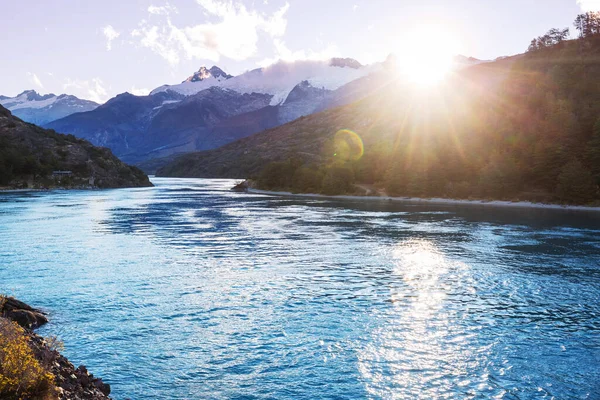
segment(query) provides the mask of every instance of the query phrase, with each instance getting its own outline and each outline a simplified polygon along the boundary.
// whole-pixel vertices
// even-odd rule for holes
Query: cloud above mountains
[[[580,6],[583,11],[600,11],[600,0],[577,0],[578,5]]]
[[[272,40],[280,38],[285,34],[287,26],[286,14],[289,8],[288,3],[269,15],[250,10],[242,2],[211,0],[195,0],[207,17],[213,21],[190,26],[178,26],[172,22],[171,14],[177,13],[177,9],[167,4],[163,6],[149,6],[148,13],[155,17],[163,17],[159,22],[150,22],[156,19],[142,20],[138,27],[132,31],[131,35],[138,44],[151,50],[162,57],[171,65],[177,65],[182,58],[210,60],[216,62],[223,56],[237,61],[245,60],[256,55],[260,35],[265,35]]]
[[[89,80],[75,79],[69,79],[68,77],[63,85],[63,90],[75,93],[79,96],[99,103],[104,103],[110,97],[105,86],[103,81],[97,77]]]
[[[103,33],[107,41],[106,46],[106,48],[109,52],[112,48],[112,41],[116,39],[120,36],[120,33],[115,30],[112,25],[108,25],[103,28]]]
[[[27,75],[30,83],[38,87],[43,89],[44,87],[44,86],[41,81],[37,75],[37,74],[31,72],[27,72]]]
[[[167,3],[163,6],[157,6],[153,5],[149,6],[147,10],[150,14],[161,15],[168,15],[172,13],[176,14],[178,13],[178,9],[174,6],[173,6],[168,3]]]

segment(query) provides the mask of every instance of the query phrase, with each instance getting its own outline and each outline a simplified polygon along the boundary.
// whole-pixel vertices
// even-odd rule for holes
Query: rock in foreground
[[[33,353],[35,359],[42,369],[43,373],[50,373],[56,388],[49,388],[38,398],[27,393],[26,398],[30,399],[43,398],[56,398],[68,400],[107,400],[110,393],[110,386],[88,372],[85,366],[75,367],[68,359],[59,353],[56,339],[46,339],[36,334],[32,330],[48,322],[43,312],[13,298],[0,297],[0,343],[12,343],[8,340],[1,335],[9,335],[22,334]],[[14,393],[0,384],[0,398],[7,399],[15,397]],[[14,351],[11,355],[10,349],[0,349],[0,358],[14,356]],[[3,369],[4,365],[0,365],[0,378],[9,373]],[[9,320],[18,324],[22,329],[15,327],[11,327]],[[22,379],[31,379],[26,374],[20,373]],[[26,364],[23,358],[21,364]],[[6,369],[10,368],[8,361]]]

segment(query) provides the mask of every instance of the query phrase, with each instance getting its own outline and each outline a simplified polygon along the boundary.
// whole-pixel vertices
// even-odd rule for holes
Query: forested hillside
[[[355,190],[355,183],[372,184],[391,195],[406,196],[525,200],[579,204],[600,204],[600,18],[596,12],[578,17],[579,39],[567,41],[565,31],[556,29],[534,40],[526,54],[460,70],[437,87],[426,88],[399,83],[390,85],[375,95],[351,105],[304,118],[212,151],[183,156],[157,173],[166,176],[197,176],[254,177],[262,188],[333,194],[349,193]]]
[[[109,149],[96,147],[84,140],[78,139],[71,135],[64,135],[27,123],[12,115],[10,111],[0,105],[0,189],[34,188],[38,189],[59,187],[64,188],[107,188],[152,186],[147,176],[138,168],[126,165],[113,155]]]

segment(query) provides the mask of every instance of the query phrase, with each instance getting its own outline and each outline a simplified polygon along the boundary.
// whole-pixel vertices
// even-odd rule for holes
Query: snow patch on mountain
[[[83,100],[71,95],[62,94],[60,95],[51,94],[41,95],[33,90],[27,90],[14,97],[1,96],[0,100],[0,104],[10,110],[12,113],[25,121],[41,125],[77,112],[90,111],[98,107],[98,104],[88,100]]]
[[[43,108],[49,106],[58,100],[58,96],[51,94],[43,96],[32,90],[28,90],[23,92],[15,97],[11,98],[7,98],[0,100],[0,104],[5,107],[11,111],[24,108]]]
[[[181,102],[181,100],[164,100],[161,105],[158,106],[153,108],[153,110],[156,110],[161,108],[166,105],[171,104],[173,104]]]
[[[211,72],[201,80],[191,82],[189,79],[178,85],[165,85],[154,90],[151,94],[169,90],[189,96],[214,86],[235,91],[242,94],[259,93],[272,95],[271,105],[281,104],[292,90],[302,81],[306,81],[314,87],[329,90],[334,90],[352,81],[370,74],[380,69],[381,65],[363,66],[347,59],[334,61],[303,61],[287,62],[281,61],[270,66],[249,71],[239,76],[223,79],[215,78]]]

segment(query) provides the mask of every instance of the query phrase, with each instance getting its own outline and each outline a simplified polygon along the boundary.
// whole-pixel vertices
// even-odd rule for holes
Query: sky
[[[571,27],[577,14],[587,10],[600,10],[600,0],[168,0],[23,0],[15,1],[2,0],[0,47],[3,55],[0,61],[0,95],[14,96],[28,88],[43,93],[66,93],[101,103],[124,91],[142,96],[160,85],[179,83],[201,67],[216,65],[233,75],[281,60],[322,59],[333,57],[352,57],[363,63],[382,61],[391,53],[401,53],[405,43],[418,43],[420,32],[431,27],[451,39],[457,53],[482,59],[492,59],[525,51],[531,39],[553,28]]]

